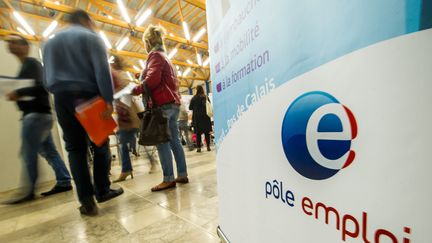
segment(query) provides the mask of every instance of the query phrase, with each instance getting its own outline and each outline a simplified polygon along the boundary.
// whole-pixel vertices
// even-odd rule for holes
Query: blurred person
[[[87,133],[75,116],[75,107],[100,95],[108,105],[108,110],[101,115],[108,119],[112,114],[113,91],[112,78],[104,43],[100,37],[94,32],[95,24],[84,10],[76,10],[70,16],[69,21],[71,25],[67,28],[57,33],[55,37],[49,40],[44,47],[44,63],[45,79],[48,90],[54,94],[56,109],[59,123],[63,130],[66,147],[68,154],[71,171],[75,182],[78,196],[81,205],[79,210],[82,215],[96,215],[98,211],[94,198],[100,203],[118,196],[123,193],[123,189],[110,189],[109,171],[111,160],[108,140],[99,147],[90,142],[94,152],[93,165],[93,187],[88,165],[87,157],[89,141]]]
[[[133,170],[131,160],[129,153],[129,148],[134,149],[136,155],[136,140],[135,136],[139,127],[138,109],[132,99],[131,100],[130,106],[124,103],[123,103],[121,99],[115,101],[115,109],[117,112],[117,120],[119,127],[118,133],[120,142],[120,150],[122,163],[121,166],[121,173],[117,179],[112,182],[117,182],[124,181],[129,175],[133,180]],[[115,91],[117,92],[121,90],[129,84],[127,77],[124,72],[124,64],[122,59],[118,56],[114,56],[114,59],[111,65]]]
[[[150,162],[150,169],[148,173],[150,174],[157,173],[159,170],[158,165],[158,161],[155,157],[154,150],[155,150],[155,146],[143,146],[145,154],[146,154]],[[142,113],[148,108],[147,104],[147,100],[143,97],[141,98],[142,110],[141,114]],[[141,74],[138,78],[138,80],[142,80],[142,75],[144,73],[141,73]],[[140,121],[140,128],[142,124]],[[140,119],[142,118],[141,116]]]
[[[175,187],[177,183],[189,183],[187,168],[184,151],[179,138],[179,133],[177,121],[178,120],[180,103],[179,82],[177,78],[175,70],[172,65],[165,52],[162,30],[158,27],[150,25],[144,33],[143,38],[147,52],[149,53],[146,68],[143,72],[143,84],[138,86],[134,91],[135,96],[144,92],[144,85],[146,85],[152,94],[155,104],[160,106],[164,114],[168,119],[168,123],[171,134],[171,139],[169,142],[157,145],[157,148],[163,171],[163,182],[153,187],[151,191],[158,191],[170,188]],[[172,156],[171,152],[173,153],[177,166],[177,178],[174,177]]]
[[[191,140],[191,138],[189,134],[188,117],[188,114],[185,106],[183,105],[185,104],[181,104],[180,108],[178,124],[180,133],[180,136],[184,136],[185,141],[187,146],[189,150],[190,151],[194,150],[194,146]]]
[[[202,86],[197,86],[195,95],[190,102],[189,109],[193,111],[192,117],[194,129],[196,135],[197,143],[197,152],[201,152],[202,141],[201,134],[205,133],[205,139],[207,147],[207,151],[211,151],[210,144],[210,133],[212,130],[211,120],[206,111],[206,103],[209,98],[205,95],[204,90]]]
[[[12,204],[24,202],[34,199],[34,195],[35,187],[38,176],[38,154],[45,158],[54,171],[56,177],[57,183],[50,191],[44,192],[40,195],[46,196],[58,193],[72,190],[71,181],[71,177],[65,165],[54,144],[51,132],[53,125],[53,118],[49,101],[48,93],[42,85],[43,72],[41,63],[35,59],[29,56],[30,46],[28,41],[20,35],[9,35],[7,39],[9,51],[18,58],[22,65],[18,75],[16,79],[33,79],[36,84],[32,87],[28,87],[15,90],[6,95],[7,99],[11,101],[16,101],[18,107],[23,112],[22,121],[21,138],[22,142],[21,147],[21,154],[23,162],[23,166],[24,196],[18,198],[7,202]]]

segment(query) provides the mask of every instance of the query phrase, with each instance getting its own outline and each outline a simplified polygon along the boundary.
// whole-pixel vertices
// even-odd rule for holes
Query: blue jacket
[[[44,79],[45,85],[49,91],[55,94],[60,92],[69,91],[78,91],[93,92],[102,96],[105,101],[111,103],[113,99],[113,89],[112,78],[107,56],[106,48],[101,38],[96,34],[88,29],[78,25],[72,25],[71,27],[59,32],[45,44],[43,52],[44,72],[45,77]]]

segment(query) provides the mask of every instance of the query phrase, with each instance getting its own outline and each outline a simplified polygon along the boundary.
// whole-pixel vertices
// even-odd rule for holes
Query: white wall
[[[21,124],[20,119],[21,115],[14,102],[6,101],[4,97],[0,97],[0,169],[0,192],[20,187],[21,166],[22,162],[19,156],[20,140],[20,132]],[[8,52],[7,45],[4,41],[0,41],[0,75],[15,76],[20,68],[20,63],[15,57]],[[40,158],[39,163],[39,182],[43,182],[50,181],[55,179],[54,174],[51,168],[44,159]],[[53,138],[63,158],[63,149],[60,149],[60,139],[56,123],[53,129]],[[31,56],[38,58],[38,50],[37,46],[32,46]]]

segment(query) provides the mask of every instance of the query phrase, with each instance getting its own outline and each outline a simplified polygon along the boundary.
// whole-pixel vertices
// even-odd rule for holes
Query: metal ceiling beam
[[[144,54],[125,51],[110,50],[109,52],[112,54],[118,55],[126,57],[131,57],[141,59],[147,59],[148,55]],[[31,41],[36,42],[40,42],[40,38],[41,40],[43,38],[39,36],[24,35],[16,31],[3,29],[0,29],[0,36],[3,36],[13,34],[18,34],[25,37],[26,38]],[[182,62],[173,60],[172,63],[176,65],[189,66],[189,67],[198,68],[204,68],[197,65],[191,65],[187,63]],[[187,77],[187,79],[200,80],[209,80],[204,77],[196,76],[198,77]]]
[[[25,12],[17,11],[24,16],[26,16],[48,22],[52,20],[51,18],[41,16]],[[194,52],[187,50],[182,49],[178,49],[178,53],[183,56],[188,55],[194,55]],[[177,66],[178,65],[185,66],[195,68],[197,68],[196,65],[191,65],[188,63],[175,60],[172,61],[174,62],[178,62]],[[104,33],[110,36],[118,36],[121,34],[104,30]],[[141,39],[134,37],[130,37],[131,40],[137,43],[140,43],[142,47],[143,45]],[[2,12],[10,12],[13,11],[7,8],[0,8],[1,13]],[[68,23],[61,21],[58,17],[58,22],[61,26],[66,24]],[[15,23],[11,19],[10,23]],[[209,68],[199,67],[202,68],[207,69]],[[182,63],[186,65],[179,64]]]
[[[138,31],[143,32],[145,31],[145,28],[131,25],[122,20],[114,19],[110,20],[109,18],[102,16],[89,12],[89,14],[94,20],[105,23],[125,28],[130,29],[132,28]],[[20,0],[23,2],[44,7],[66,13],[71,13],[75,11],[75,8],[60,4],[58,5],[52,2],[45,1],[43,2],[36,2],[33,0]],[[208,50],[208,46],[203,44],[199,43],[192,42],[180,37],[167,35],[165,38],[171,40],[184,44],[199,48],[201,49]],[[160,22],[160,23],[164,22],[165,24],[174,25],[174,24],[165,21],[159,20],[155,20]],[[101,2],[108,3],[104,1],[97,0],[95,1]],[[114,4],[108,2],[109,6]]]
[[[206,5],[204,0],[183,0],[183,1],[195,6],[205,11],[206,9]]]

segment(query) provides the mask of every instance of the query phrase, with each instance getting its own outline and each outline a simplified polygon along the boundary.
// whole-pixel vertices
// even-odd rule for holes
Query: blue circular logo
[[[353,113],[330,94],[319,91],[312,91],[304,94],[297,98],[289,107],[285,115],[282,126],[282,141],[285,154],[292,167],[300,174],[307,178],[315,180],[321,180],[329,178],[336,174],[340,170],[350,165],[353,161],[355,157],[355,152],[351,150],[351,145],[357,134],[357,124]]]

